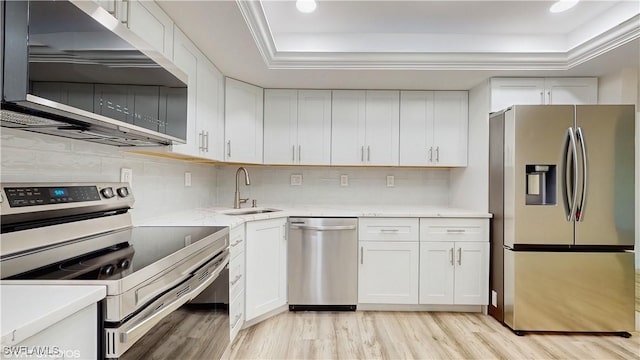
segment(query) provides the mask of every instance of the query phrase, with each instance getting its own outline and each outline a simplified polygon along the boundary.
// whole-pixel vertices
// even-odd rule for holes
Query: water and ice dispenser
[[[526,205],[556,205],[557,195],[556,186],[556,165],[531,164],[533,165],[526,165]]]

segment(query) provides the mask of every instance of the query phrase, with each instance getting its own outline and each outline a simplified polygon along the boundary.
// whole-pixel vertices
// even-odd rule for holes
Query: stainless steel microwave
[[[154,146],[185,142],[187,123],[187,75],[93,1],[64,1],[2,1],[1,6],[3,24],[2,47],[2,103],[0,115],[2,126],[118,146]]]

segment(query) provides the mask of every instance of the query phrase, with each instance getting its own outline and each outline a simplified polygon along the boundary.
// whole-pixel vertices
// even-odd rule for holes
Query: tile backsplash
[[[152,157],[128,153],[116,147],[9,129],[1,128],[1,154],[2,164],[0,178],[1,182],[63,182],[120,181],[120,168],[127,167],[133,170],[132,190],[136,200],[132,214],[135,223],[168,212],[212,205],[217,202],[215,196],[216,169],[212,166],[169,159]],[[184,187],[184,172],[192,172],[192,187]]]
[[[257,166],[247,166],[251,180],[251,185],[247,186],[240,179],[240,192],[242,198],[256,199],[259,204],[324,205],[338,204],[343,205],[418,205],[449,206],[449,170],[445,169],[391,168],[319,167]],[[217,196],[220,205],[232,206],[235,190],[235,177],[237,166],[218,166],[216,174]],[[302,175],[302,185],[291,185],[291,175]],[[348,186],[340,186],[340,175],[348,175]],[[387,175],[394,175],[394,187],[387,187]]]

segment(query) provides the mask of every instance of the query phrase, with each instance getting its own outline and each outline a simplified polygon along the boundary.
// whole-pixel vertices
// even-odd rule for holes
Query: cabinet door
[[[544,90],[545,82],[543,78],[493,78],[491,81],[491,112],[499,111],[516,104],[521,105],[537,105],[544,104]]]
[[[298,90],[266,89],[264,95],[264,164],[293,164],[297,162],[298,144],[297,138],[298,116]]]
[[[155,50],[161,53],[166,57],[171,59],[173,51],[173,22],[169,16],[153,1],[129,0],[128,3],[129,8],[128,21],[128,27],[149,44]]]
[[[598,100],[597,95],[598,87],[597,82],[597,78],[545,78],[546,100],[546,104],[597,104]]]
[[[298,149],[296,154],[298,163],[306,165],[329,165],[331,162],[331,128],[332,124],[331,111],[331,90],[298,90],[298,115],[297,138]]]
[[[453,304],[454,300],[454,242],[420,242],[420,287],[419,304]]]
[[[174,44],[173,55],[174,63],[183,71],[187,74],[188,78],[187,105],[187,110],[186,143],[181,145],[176,145],[172,146],[172,151],[188,155],[198,156],[199,139],[196,134],[197,109],[196,107],[198,83],[197,78],[198,49],[194,45],[178,28],[174,28]]]
[[[399,164],[402,166],[418,166],[431,165],[433,158],[433,95],[433,91],[402,91],[400,95],[400,155]]]
[[[367,165],[383,165],[387,166],[398,165],[399,157],[399,91],[366,91],[366,100],[365,155]]]
[[[263,89],[246,83],[229,78],[225,79],[225,160],[231,162],[254,163],[263,163]]]
[[[202,157],[213,160],[224,160],[224,115],[223,111],[224,103],[224,77],[212,63],[203,55],[199,53],[197,68],[197,94],[196,109],[197,113],[196,120],[196,131],[198,139],[199,155]]]
[[[245,285],[246,303],[246,320],[248,321],[286,304],[286,291],[287,287],[286,276],[287,263],[286,258],[286,219],[271,219],[246,223],[246,281]]]
[[[434,112],[433,143],[434,147],[433,154],[434,165],[451,167],[452,166],[467,166],[468,118],[468,92],[464,91],[436,91],[434,94]]]
[[[365,91],[361,90],[354,91],[346,90],[333,90],[332,97],[331,165],[364,165],[365,161],[365,108],[366,98]]]
[[[418,298],[418,278],[419,242],[380,242],[360,241],[360,257],[358,279],[358,303],[391,304],[417,304]]]
[[[489,267],[489,243],[473,242],[455,242],[455,278],[454,303],[461,305],[488,305],[489,291],[488,285]]]

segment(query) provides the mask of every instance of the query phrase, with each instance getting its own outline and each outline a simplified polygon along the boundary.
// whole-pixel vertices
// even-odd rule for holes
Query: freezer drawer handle
[[[351,230],[355,230],[356,226],[355,225],[333,226],[307,226],[293,225],[293,223],[291,223],[290,229],[312,230],[319,231],[332,231]]]

